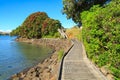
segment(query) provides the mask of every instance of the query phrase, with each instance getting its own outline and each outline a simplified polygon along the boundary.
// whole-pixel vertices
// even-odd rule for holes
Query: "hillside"
[[[81,29],[83,28],[79,28],[75,26],[74,27],[67,29],[66,28],[66,33],[69,39],[77,39],[82,40],[82,34],[81,36],[82,30]]]

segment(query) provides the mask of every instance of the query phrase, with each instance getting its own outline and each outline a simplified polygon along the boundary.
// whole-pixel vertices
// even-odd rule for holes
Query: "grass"
[[[43,38],[53,38],[53,36],[47,35],[48,36],[43,36]]]
[[[52,37],[52,35],[48,35],[41,37],[44,38],[60,38],[61,36],[59,32],[55,33]]]
[[[81,41],[82,41],[82,30],[81,29],[77,27],[73,27],[73,28],[68,29],[67,28],[66,33],[69,39],[77,39]]]
[[[64,54],[64,50],[62,48],[58,53],[58,61],[62,61],[61,60]]]

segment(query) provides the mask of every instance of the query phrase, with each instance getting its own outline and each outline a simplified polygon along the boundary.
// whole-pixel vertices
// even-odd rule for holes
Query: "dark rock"
[[[12,66],[8,66],[8,68],[12,68]]]
[[[39,77],[40,73],[38,72],[36,72],[36,77]]]

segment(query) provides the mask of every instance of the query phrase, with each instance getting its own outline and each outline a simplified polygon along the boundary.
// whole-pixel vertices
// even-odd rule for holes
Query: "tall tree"
[[[81,24],[81,20],[79,16],[81,12],[89,9],[94,5],[98,4],[102,5],[107,1],[109,0],[63,0],[63,10],[62,10],[64,15],[65,13],[67,15],[67,19],[73,18],[72,19],[74,22],[79,24],[80,22]]]

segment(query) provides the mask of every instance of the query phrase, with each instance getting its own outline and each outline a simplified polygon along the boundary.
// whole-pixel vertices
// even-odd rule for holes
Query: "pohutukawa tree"
[[[11,35],[17,35],[24,38],[42,38],[44,36],[55,36],[57,32],[57,29],[62,27],[60,22],[57,20],[52,19],[48,17],[48,15],[44,12],[38,12],[34,13],[27,17],[25,21],[24,21],[22,25],[21,25],[17,28],[11,32]]]

